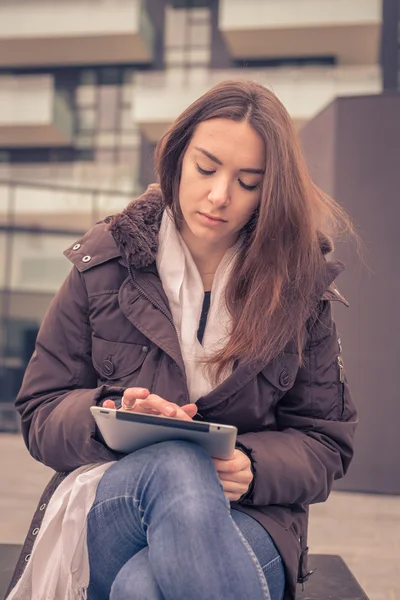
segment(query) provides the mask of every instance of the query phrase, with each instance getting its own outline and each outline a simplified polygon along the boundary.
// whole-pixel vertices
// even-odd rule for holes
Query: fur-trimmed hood
[[[158,237],[162,216],[165,206],[159,184],[152,184],[147,189],[138,199],[134,200],[120,213],[110,218],[110,231],[127,263],[137,268],[141,268],[147,266],[155,261],[158,249]]]

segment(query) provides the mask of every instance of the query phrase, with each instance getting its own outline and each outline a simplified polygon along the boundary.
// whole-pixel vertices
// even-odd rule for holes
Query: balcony
[[[337,96],[351,96],[363,94],[381,93],[381,76],[379,67],[333,67],[316,67],[265,69],[255,69],[220,71],[196,71],[179,76],[179,73],[157,72],[137,74],[134,87],[133,108],[133,117],[148,140],[154,143],[161,137],[171,123],[188,105],[214,85],[228,78],[238,79],[243,78],[255,80],[272,89],[286,107],[298,129],[303,125]]]
[[[53,77],[49,75],[13,76],[0,76],[0,147],[61,147],[71,145],[73,136],[73,118],[71,110],[65,98],[58,93],[55,89]]]
[[[379,60],[380,31],[382,19],[382,0],[246,0],[220,0],[219,9],[219,28],[234,59],[250,59],[296,57],[335,57],[339,64],[377,64]]]
[[[48,0],[41,0],[33,3],[29,0],[6,0],[0,3],[0,67],[21,67],[124,63],[151,63],[153,56],[153,45],[154,31],[143,0],[62,0],[55,2]]]

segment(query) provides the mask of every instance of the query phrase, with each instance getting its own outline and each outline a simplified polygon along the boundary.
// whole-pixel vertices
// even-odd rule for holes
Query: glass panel
[[[116,135],[114,132],[110,133],[106,132],[100,132],[96,137],[96,144],[98,147],[105,148],[114,147],[116,142]]]
[[[211,56],[211,50],[208,46],[203,48],[190,48],[187,54],[189,62],[193,63],[202,64],[209,64]]]
[[[120,149],[118,153],[118,162],[133,166],[133,175],[137,175],[138,159],[138,155],[139,153],[137,148],[130,149]]]
[[[75,146],[78,148],[92,148],[94,144],[94,134],[92,133],[84,133],[76,136],[75,141]]]
[[[190,40],[193,45],[207,46],[210,44],[211,32],[211,28],[209,22],[191,23],[190,36]]]
[[[10,310],[9,314],[11,318],[16,320],[25,319],[33,324],[40,324],[43,319],[54,296],[55,291],[51,293],[35,292],[28,290],[23,291],[12,291],[11,294]]]
[[[106,67],[100,70],[100,81],[101,85],[114,86],[120,84],[123,76],[122,70],[116,67]]]
[[[9,192],[9,186],[5,185],[0,185],[0,224],[6,224],[8,219],[8,212]]]
[[[174,65],[178,64],[181,65],[185,60],[186,56],[186,52],[184,48],[168,48],[165,53],[165,60],[167,65],[173,64]]]
[[[5,295],[0,293],[0,311],[3,299],[3,305],[7,304],[7,317],[0,332],[0,426],[2,431],[18,431],[18,421],[15,414],[11,409],[21,385],[26,366],[33,352],[36,338],[40,324],[54,294],[13,293],[6,299]]]
[[[128,68],[126,69],[124,69],[122,76],[122,81],[123,85],[127,85],[129,86],[132,84],[134,76],[134,69]]]
[[[78,130],[83,131],[91,131],[95,129],[96,121],[96,112],[94,108],[82,108],[77,111]]]
[[[121,129],[125,131],[128,131],[138,127],[133,119],[132,110],[130,106],[127,107],[124,107],[121,112]]]
[[[101,86],[99,89],[99,118],[98,127],[102,130],[114,130],[117,128],[120,92],[119,86],[110,86]]]
[[[131,131],[133,132],[128,132],[122,133],[119,137],[119,145],[122,147],[138,147],[140,143],[140,133],[137,131]]]
[[[91,192],[50,189],[45,187],[36,188],[22,187],[17,188],[16,193],[16,224],[33,227],[64,229],[71,229],[75,231],[85,230],[90,227],[92,212],[92,197]]]
[[[109,164],[115,162],[116,158],[116,153],[114,149],[96,149],[95,155],[95,159],[97,162]]]
[[[133,83],[124,86],[122,92],[122,102],[128,104],[132,102],[133,90]]]
[[[95,86],[79,86],[76,92],[76,102],[78,106],[89,106],[94,105],[96,101],[96,97],[97,87]]]
[[[4,232],[0,232],[0,289],[4,287],[5,284],[6,266],[5,262],[7,257],[6,256],[6,252],[7,234]]]
[[[76,236],[52,235],[45,233],[14,233],[12,243],[11,280],[11,289],[16,290],[38,291],[50,293],[56,292],[71,269],[71,264],[63,255],[63,251],[76,240]]]
[[[117,196],[101,195],[98,196],[98,206],[99,218],[101,219],[119,212],[125,208],[131,200],[135,198],[137,194],[132,194],[132,196],[126,195]]]
[[[184,45],[185,41],[186,26],[187,20],[187,10],[177,10],[167,6],[165,14],[165,45],[167,49],[170,46],[177,46]]]
[[[85,69],[80,72],[80,83],[83,85],[96,85],[97,81],[97,74],[95,70],[89,69]]]

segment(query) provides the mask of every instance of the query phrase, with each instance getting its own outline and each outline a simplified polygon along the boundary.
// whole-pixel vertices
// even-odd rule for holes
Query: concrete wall
[[[338,99],[304,128],[301,137],[310,169],[317,184],[336,198],[349,212],[356,224],[364,245],[364,254],[360,258],[354,246],[348,243],[337,243],[336,256],[346,263],[347,269],[339,278],[338,287],[350,302],[350,309],[336,308],[335,315],[343,344],[345,365],[350,385],[359,411],[360,421],[356,442],[356,454],[347,477],[337,484],[337,489],[389,493],[400,493],[400,312],[398,306],[400,298],[400,271],[399,266],[400,244],[399,228],[400,218],[400,94],[385,94],[381,95]]]

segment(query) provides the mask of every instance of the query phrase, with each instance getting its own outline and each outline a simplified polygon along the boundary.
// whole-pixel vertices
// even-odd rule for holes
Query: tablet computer
[[[127,454],[142,448],[159,442],[173,440],[183,440],[192,442],[201,446],[212,458],[228,459],[232,457],[234,452],[237,434],[237,427],[215,423],[192,421],[185,421],[169,417],[147,414],[126,412],[114,409],[92,406],[90,410],[105,441],[109,448],[118,452]]]

